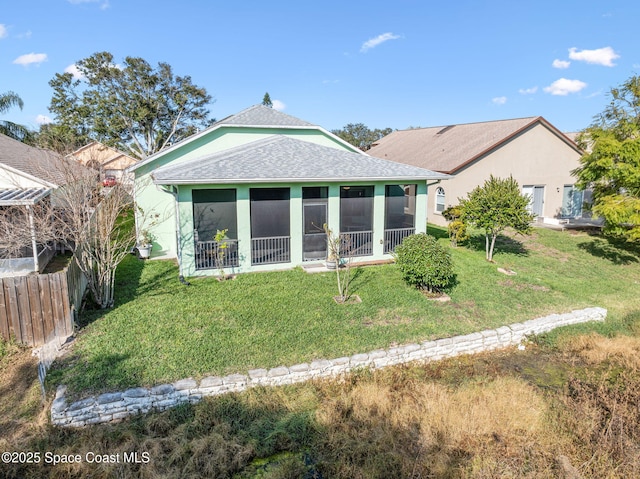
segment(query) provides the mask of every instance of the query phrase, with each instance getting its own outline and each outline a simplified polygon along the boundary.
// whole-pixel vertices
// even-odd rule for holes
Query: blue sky
[[[36,127],[52,115],[47,109],[52,95],[49,80],[95,52],[108,51],[120,62],[127,56],[141,57],[153,64],[168,62],[176,75],[190,75],[195,84],[206,88],[216,101],[210,107],[212,117],[220,119],[259,102],[268,90],[276,108],[331,130],[361,121],[371,128],[433,126],[541,115],[565,132],[584,129],[609,101],[608,91],[640,71],[640,42],[637,37],[640,2],[575,0],[524,2],[518,1],[460,0],[456,2],[412,1],[272,1],[58,0],[0,0],[0,92],[14,91],[24,99],[24,110],[13,109],[1,118]]]

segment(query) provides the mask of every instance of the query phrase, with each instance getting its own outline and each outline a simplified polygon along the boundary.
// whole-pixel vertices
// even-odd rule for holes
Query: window
[[[435,209],[436,212],[441,213],[445,208],[445,191],[442,187],[438,187],[436,190]]]
[[[237,222],[236,189],[202,189],[192,191],[193,215],[193,221],[195,233],[195,265],[197,270],[227,267],[237,267],[239,259],[237,248]],[[214,241],[217,230],[228,230],[225,250],[220,249],[220,244]]]
[[[415,233],[415,205],[417,184],[411,185],[385,185],[385,221],[384,254],[392,253],[399,244],[407,237]]]
[[[413,228],[415,225],[415,209],[416,185],[385,185],[385,229]]]
[[[253,188],[250,190],[251,212],[251,234],[252,238],[256,238],[286,236],[290,236],[290,193],[289,188]]]
[[[564,185],[563,192],[563,198],[561,214],[561,218],[577,218],[581,217],[584,198],[584,192],[576,188],[575,185]]]
[[[290,263],[290,188],[251,188],[250,193],[250,203],[252,250],[252,265],[283,263]]]
[[[343,186],[340,190],[340,232],[341,234],[343,254],[354,256],[367,256],[373,254],[373,219],[374,197],[374,186]]]
[[[344,233],[358,231],[372,231],[373,227],[373,210],[374,190],[374,186],[342,186],[340,192],[340,231]]]
[[[199,241],[212,241],[217,231],[227,229],[227,236],[231,239],[237,239],[237,224],[236,189],[202,189],[192,191],[194,229],[196,230]]]

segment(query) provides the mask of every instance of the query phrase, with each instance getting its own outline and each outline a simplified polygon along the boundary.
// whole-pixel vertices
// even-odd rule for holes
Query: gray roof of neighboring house
[[[0,164],[5,165],[53,186],[58,186],[63,183],[63,177],[55,167],[55,163],[60,160],[60,156],[54,152],[30,146],[4,135],[0,134]]]
[[[329,147],[280,135],[274,135],[269,137],[177,165],[170,165],[157,169],[153,174],[154,181],[159,184],[198,184],[318,181],[407,180],[447,179],[447,176],[428,170],[372,157],[362,153],[356,153]]]
[[[494,149],[504,144],[522,132],[539,123],[545,126],[578,152],[580,151],[576,144],[541,117],[528,117],[525,118],[443,126],[395,131],[375,143],[368,153],[373,156],[446,173],[453,173]]]

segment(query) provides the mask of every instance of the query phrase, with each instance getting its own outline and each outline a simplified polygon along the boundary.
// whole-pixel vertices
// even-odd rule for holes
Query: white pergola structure
[[[51,188],[5,188],[0,190],[0,208],[19,206],[24,206],[27,211],[31,235],[31,244],[33,260],[33,272],[39,272],[39,266],[38,251],[33,211],[33,207],[39,202],[50,195],[52,190]]]

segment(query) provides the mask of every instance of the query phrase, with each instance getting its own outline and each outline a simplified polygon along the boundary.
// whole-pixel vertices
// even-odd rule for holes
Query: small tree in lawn
[[[521,234],[528,234],[531,230],[531,223],[534,217],[528,210],[529,197],[521,194],[518,183],[511,177],[504,179],[491,177],[482,186],[478,186],[468,194],[467,198],[460,200],[461,214],[460,218],[463,223],[483,229],[485,233],[485,241],[486,259],[492,262],[496,238],[501,233],[509,226]]]
[[[327,239],[328,257],[336,261],[336,275],[338,290],[338,294],[337,301],[343,303],[347,301],[350,296],[349,289],[351,278],[351,263],[352,253],[350,245],[350,238],[334,234],[332,230],[325,223],[323,226]]]
[[[216,243],[216,247],[215,262],[217,268],[219,272],[219,278],[222,282],[226,279],[225,270],[224,272],[226,253],[228,248],[228,244],[227,240],[229,239],[227,235],[228,229],[224,229],[222,230],[217,230],[217,231],[213,238]]]
[[[402,272],[403,278],[409,285],[431,292],[437,292],[449,285],[454,277],[453,266],[450,253],[431,236],[424,233],[420,233],[405,238],[401,245],[397,246],[394,253],[397,264]]]

